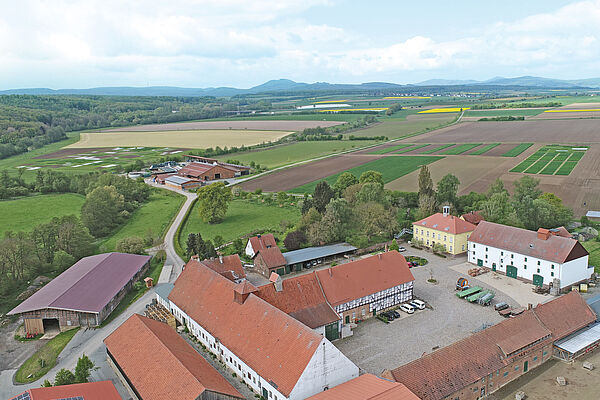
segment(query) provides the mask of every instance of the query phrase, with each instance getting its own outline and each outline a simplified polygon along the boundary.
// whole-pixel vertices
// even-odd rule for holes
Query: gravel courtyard
[[[415,279],[414,297],[424,300],[431,307],[410,316],[401,312],[403,317],[388,324],[373,318],[359,324],[354,330],[354,335],[334,342],[335,346],[354,362],[364,372],[379,374],[385,369],[391,369],[411,361],[439,347],[443,347],[466,337],[485,326],[498,323],[504,319],[491,306],[485,307],[455,297],[455,287],[457,279],[461,276],[468,278],[471,284],[475,283],[485,288],[494,289],[478,280],[459,273],[450,267],[466,262],[465,256],[454,259],[444,259],[426,252],[408,248],[404,255],[418,255],[430,261],[426,266],[411,269]],[[516,302],[505,294],[495,290],[496,296],[493,302],[505,301],[512,306],[518,306]],[[430,277],[430,270],[438,283],[433,284],[426,282]]]

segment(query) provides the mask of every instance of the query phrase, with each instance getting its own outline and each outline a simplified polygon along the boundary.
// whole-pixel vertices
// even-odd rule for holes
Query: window
[[[554,264],[551,264],[551,269],[554,269]]]
[[[485,378],[484,376],[481,380],[481,383],[485,383]]]
[[[503,376],[505,377],[508,376],[508,371],[504,372]]]
[[[524,269],[526,270],[527,269],[527,265],[524,265]]]
[[[540,262],[538,259],[537,264],[538,266],[542,264]]]
[[[497,370],[496,372],[496,376],[499,376],[499,372],[501,371]]]
[[[554,272],[551,272],[551,276],[554,277]]]
[[[429,231],[427,231],[427,237],[429,237]]]
[[[270,391],[268,391],[269,397],[272,397],[272,392]]]
[[[453,238],[451,236],[449,241],[452,243],[453,242]]]
[[[352,312],[352,320],[355,320],[356,318],[356,312]]]
[[[473,248],[477,247],[475,246],[477,245],[473,244]]]
[[[450,252],[452,252],[452,246],[450,246]]]
[[[514,264],[512,260],[511,261],[510,263],[512,267]]]
[[[511,254],[511,259],[514,259],[514,254]]]
[[[473,392],[477,392],[479,389],[480,388],[476,387],[473,389]]]
[[[447,241],[447,237],[448,236],[444,235],[444,241]]]
[[[501,252],[501,256],[505,255],[504,254],[502,250]]]
[[[485,256],[485,259],[489,258],[488,257],[487,253]]]
[[[486,253],[488,251],[488,247],[486,247],[485,249]]]
[[[534,356],[533,359],[533,361],[537,361],[538,357],[536,356]]]
[[[547,355],[547,351],[544,351],[543,354],[543,356],[546,356]]]
[[[247,375],[250,380],[251,376],[250,372],[247,373],[247,374]]]
[[[527,262],[527,257],[524,257],[524,261]]]
[[[515,366],[514,370],[517,371],[519,370],[519,366]]]
[[[462,247],[462,251],[465,251],[465,246],[463,243]]]
[[[540,268],[537,268],[537,273],[540,273]]]
[[[442,239],[441,238],[441,234],[438,233],[438,240]]]
[[[362,312],[362,313],[363,318],[366,314],[366,311],[363,307]]]

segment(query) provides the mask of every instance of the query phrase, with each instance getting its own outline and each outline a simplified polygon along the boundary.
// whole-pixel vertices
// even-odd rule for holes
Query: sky
[[[0,4],[0,89],[43,87],[54,88],[84,88],[107,86],[251,87],[272,79],[286,78],[301,82],[357,83],[379,81],[403,84],[433,79],[468,79],[483,80],[498,76],[511,77],[530,75],[564,79],[600,77],[600,1],[519,0],[489,1],[478,0],[410,2],[396,0],[371,2],[332,0],[271,1],[265,0],[132,0],[24,0],[14,1],[2,0]]]

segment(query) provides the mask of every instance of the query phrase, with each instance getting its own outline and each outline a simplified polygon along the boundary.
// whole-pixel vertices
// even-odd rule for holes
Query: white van
[[[417,299],[413,299],[409,304],[418,309],[422,310],[426,308],[426,304],[422,301]]]
[[[412,305],[408,304],[401,304],[399,308],[401,310],[409,314],[413,314],[415,312],[415,308]]]

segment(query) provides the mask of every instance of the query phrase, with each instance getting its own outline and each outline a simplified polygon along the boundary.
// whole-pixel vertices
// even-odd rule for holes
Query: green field
[[[373,161],[364,164],[350,169],[344,172],[350,172],[358,177],[365,171],[374,170],[382,173],[384,182],[387,183],[418,169],[423,165],[429,164],[443,158],[439,156],[389,156]],[[333,186],[341,172],[330,176],[324,179],[317,180],[295,188],[289,191],[295,193],[312,193],[315,187],[320,181],[324,180]]]
[[[600,242],[594,240],[590,241],[580,242],[589,253],[589,259],[588,264],[594,266],[596,272],[600,272]]]
[[[423,148],[430,145],[428,144],[420,144],[422,145],[417,145],[413,147],[402,149],[398,151],[395,151],[394,154],[401,154],[405,153],[422,148]]]
[[[110,252],[115,250],[116,243],[121,239],[132,236],[137,236],[144,239],[151,231],[152,237],[162,237],[168,228],[185,200],[185,197],[169,190],[154,188],[148,201],[140,206],[120,229],[103,241],[100,245],[99,252]]]
[[[583,156],[586,151],[575,151],[572,146],[547,145],[543,147],[530,156],[515,167],[509,171],[514,172],[522,172],[530,174],[559,175],[569,175],[578,162]]]
[[[273,168],[301,161],[324,156],[331,154],[349,150],[356,149],[380,143],[376,141],[353,141],[343,140],[341,141],[311,141],[299,142],[288,145],[283,145],[268,149],[239,153],[230,154],[216,157],[221,160],[234,159],[246,165],[252,161],[268,168]]]
[[[482,147],[483,148],[478,149],[470,154],[471,155],[481,155],[498,146],[501,143],[492,143],[494,144],[489,144]]]
[[[466,117],[488,117],[521,116],[532,116],[537,115],[544,111],[544,109],[532,109],[524,108],[522,109],[515,109],[511,110],[501,109],[472,110],[468,110],[464,113]]]
[[[268,205],[261,203],[257,200],[234,200],[230,204],[224,221],[218,224],[208,224],[202,221],[199,215],[197,203],[193,207],[185,224],[181,230],[181,245],[185,250],[185,243],[189,233],[201,233],[203,239],[213,239],[218,235],[222,236],[226,242],[228,242],[257,230],[274,231],[280,231],[280,222],[284,220],[294,224],[300,217],[300,209],[296,206],[286,206],[280,207],[276,204]]]
[[[424,151],[421,153],[419,154],[430,154],[443,150],[447,148],[456,145],[454,144],[445,144],[426,151]]]
[[[349,133],[358,136],[366,136],[370,137],[379,136],[385,136],[391,139],[406,137],[443,127],[451,122],[455,119],[454,114],[453,116],[433,117],[429,116],[407,120],[389,117],[381,123],[369,128]]]
[[[412,145],[414,144],[402,144],[398,145],[385,148],[380,149],[370,152],[370,154],[384,154],[394,152],[397,150],[405,149],[405,148],[414,146]]]
[[[512,149],[501,155],[504,157],[515,157],[519,155],[533,145],[533,143],[522,143],[518,145],[517,145]]]
[[[85,200],[84,196],[76,194],[67,193],[65,194],[56,194],[38,195],[11,200],[0,201],[0,214],[2,217],[2,226],[0,226],[0,234],[3,236],[6,231],[31,231],[36,225],[49,222],[54,217],[60,217],[73,214],[79,216],[81,208]]]
[[[462,144],[444,151],[439,154],[450,155],[458,155],[470,150],[481,145],[481,143],[474,143],[470,144]]]

